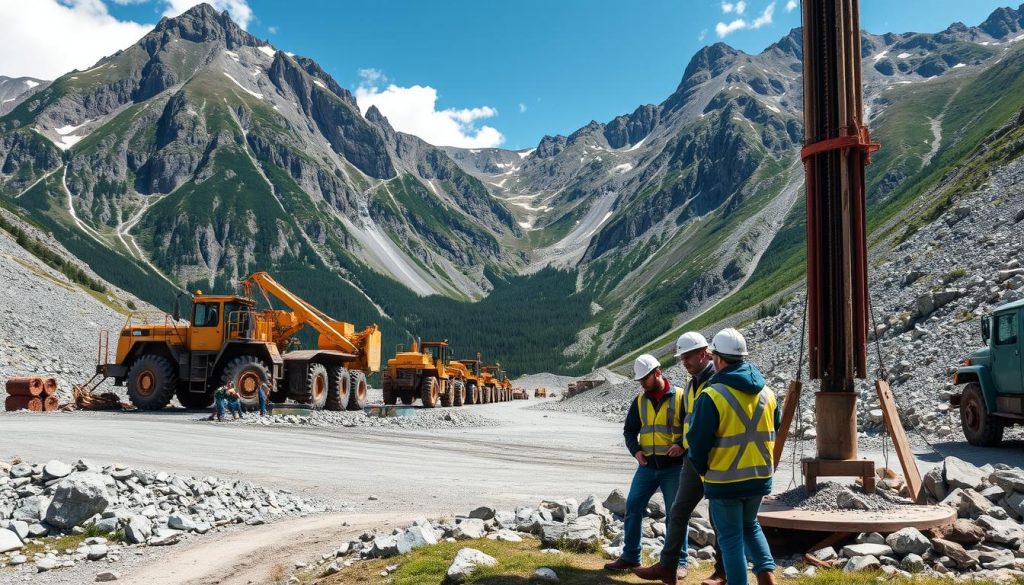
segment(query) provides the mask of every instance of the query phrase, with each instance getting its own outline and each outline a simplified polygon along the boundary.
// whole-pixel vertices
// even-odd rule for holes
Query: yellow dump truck
[[[401,345],[396,351],[396,356],[388,361],[382,384],[384,403],[392,406],[400,400],[404,405],[411,405],[416,399],[420,399],[424,407],[431,408],[438,406],[463,406],[466,398],[466,388],[460,372],[449,367],[451,363],[448,340],[421,342],[417,340],[412,343],[408,352]]]

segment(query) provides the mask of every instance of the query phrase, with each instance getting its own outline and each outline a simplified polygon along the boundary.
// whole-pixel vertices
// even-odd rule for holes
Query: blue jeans
[[[752,562],[754,574],[775,570],[775,564],[758,520],[757,515],[763,495],[731,499],[709,499],[711,513],[714,519],[718,542],[721,548],[728,585],[744,585],[748,583],[747,572],[747,558]]]
[[[650,499],[660,487],[665,501],[666,515],[671,516],[671,507],[679,488],[680,474],[680,467],[676,466],[658,469],[649,466],[638,466],[632,481],[626,503],[626,514],[624,524],[624,543],[622,559],[632,563],[641,563],[641,543],[643,519]]]
[[[258,394],[259,408],[261,416],[267,416],[267,401],[265,392],[262,385],[258,388]]]
[[[224,415],[225,406],[226,398],[215,398],[216,406],[216,414],[218,420],[223,419]]]

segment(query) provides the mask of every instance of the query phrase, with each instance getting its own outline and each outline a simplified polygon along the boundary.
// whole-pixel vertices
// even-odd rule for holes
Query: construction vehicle
[[[163,409],[175,395],[186,408],[204,408],[213,404],[215,388],[232,380],[244,405],[256,406],[260,384],[269,383],[271,402],[282,402],[288,398],[312,407],[333,410],[359,410],[366,404],[366,375],[379,370],[381,332],[374,324],[357,333],[353,324],[333,319],[283,287],[265,272],[257,272],[243,280],[244,295],[210,295],[197,291],[192,298],[191,320],[182,323],[177,299],[172,315],[163,315],[163,323],[144,314],[132,313],[119,335],[114,362],[97,364],[96,376],[85,387],[93,387],[106,378],[113,378],[116,386],[126,385],[130,402],[141,411]],[[299,344],[295,335],[307,325],[318,333],[317,349],[293,349]],[[105,358],[109,350],[109,337],[104,331],[100,339],[100,356]],[[259,291],[269,307],[258,311],[253,292]],[[281,301],[289,310],[272,309],[269,295]]]
[[[500,402],[501,381],[498,377],[500,366],[496,364],[486,364],[481,366],[481,378],[480,382],[485,398],[483,403]]]
[[[478,355],[477,359],[464,359],[455,361],[451,363],[450,367],[459,372],[460,379],[464,380],[465,390],[465,404],[472,405],[483,403],[483,392],[481,382],[482,373],[481,368],[482,363]]]
[[[415,340],[407,352],[402,345],[398,346],[395,357],[388,360],[382,383],[384,404],[393,406],[400,400],[405,405],[411,405],[418,397],[425,408],[460,406],[464,405],[466,393],[465,384],[458,369],[449,368],[451,362],[448,340],[423,342]]]
[[[998,306],[990,315],[982,316],[981,325],[982,339],[988,346],[973,353],[953,372],[954,385],[963,385],[962,393],[950,397],[952,406],[959,407],[962,429],[969,443],[979,446],[996,446],[1001,443],[1005,427],[1024,423],[1024,315],[1024,299]]]
[[[529,394],[525,388],[514,388],[511,392],[512,400],[529,400]]]
[[[547,397],[547,393],[546,388],[542,387],[538,388],[536,388],[534,392],[534,397],[537,398],[545,398]]]

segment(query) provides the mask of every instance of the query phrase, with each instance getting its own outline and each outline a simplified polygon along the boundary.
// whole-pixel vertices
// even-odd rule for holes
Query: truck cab
[[[981,335],[987,346],[972,353],[954,373],[954,384],[963,385],[962,393],[951,398],[952,405],[960,407],[961,422],[965,436],[971,444],[981,446],[995,446],[1001,443],[1005,427],[1016,424],[1024,424],[1024,345],[1024,299],[995,308],[991,315],[984,316],[981,321]]]

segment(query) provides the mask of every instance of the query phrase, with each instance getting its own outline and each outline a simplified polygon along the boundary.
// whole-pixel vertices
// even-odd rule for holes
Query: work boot
[[[635,575],[640,578],[649,581],[659,581],[668,585],[673,585],[677,583],[677,580],[685,579],[686,573],[686,569],[681,567],[675,569],[667,567],[659,562],[649,567],[637,567],[632,570]]]
[[[756,575],[758,585],[776,585],[775,575],[773,571],[764,571]]]
[[[624,560],[624,559],[620,557],[614,561],[605,564],[603,569],[610,571],[626,571],[640,566],[640,564]]]
[[[707,578],[702,581],[700,585],[726,585],[726,577],[716,569],[714,573]]]

